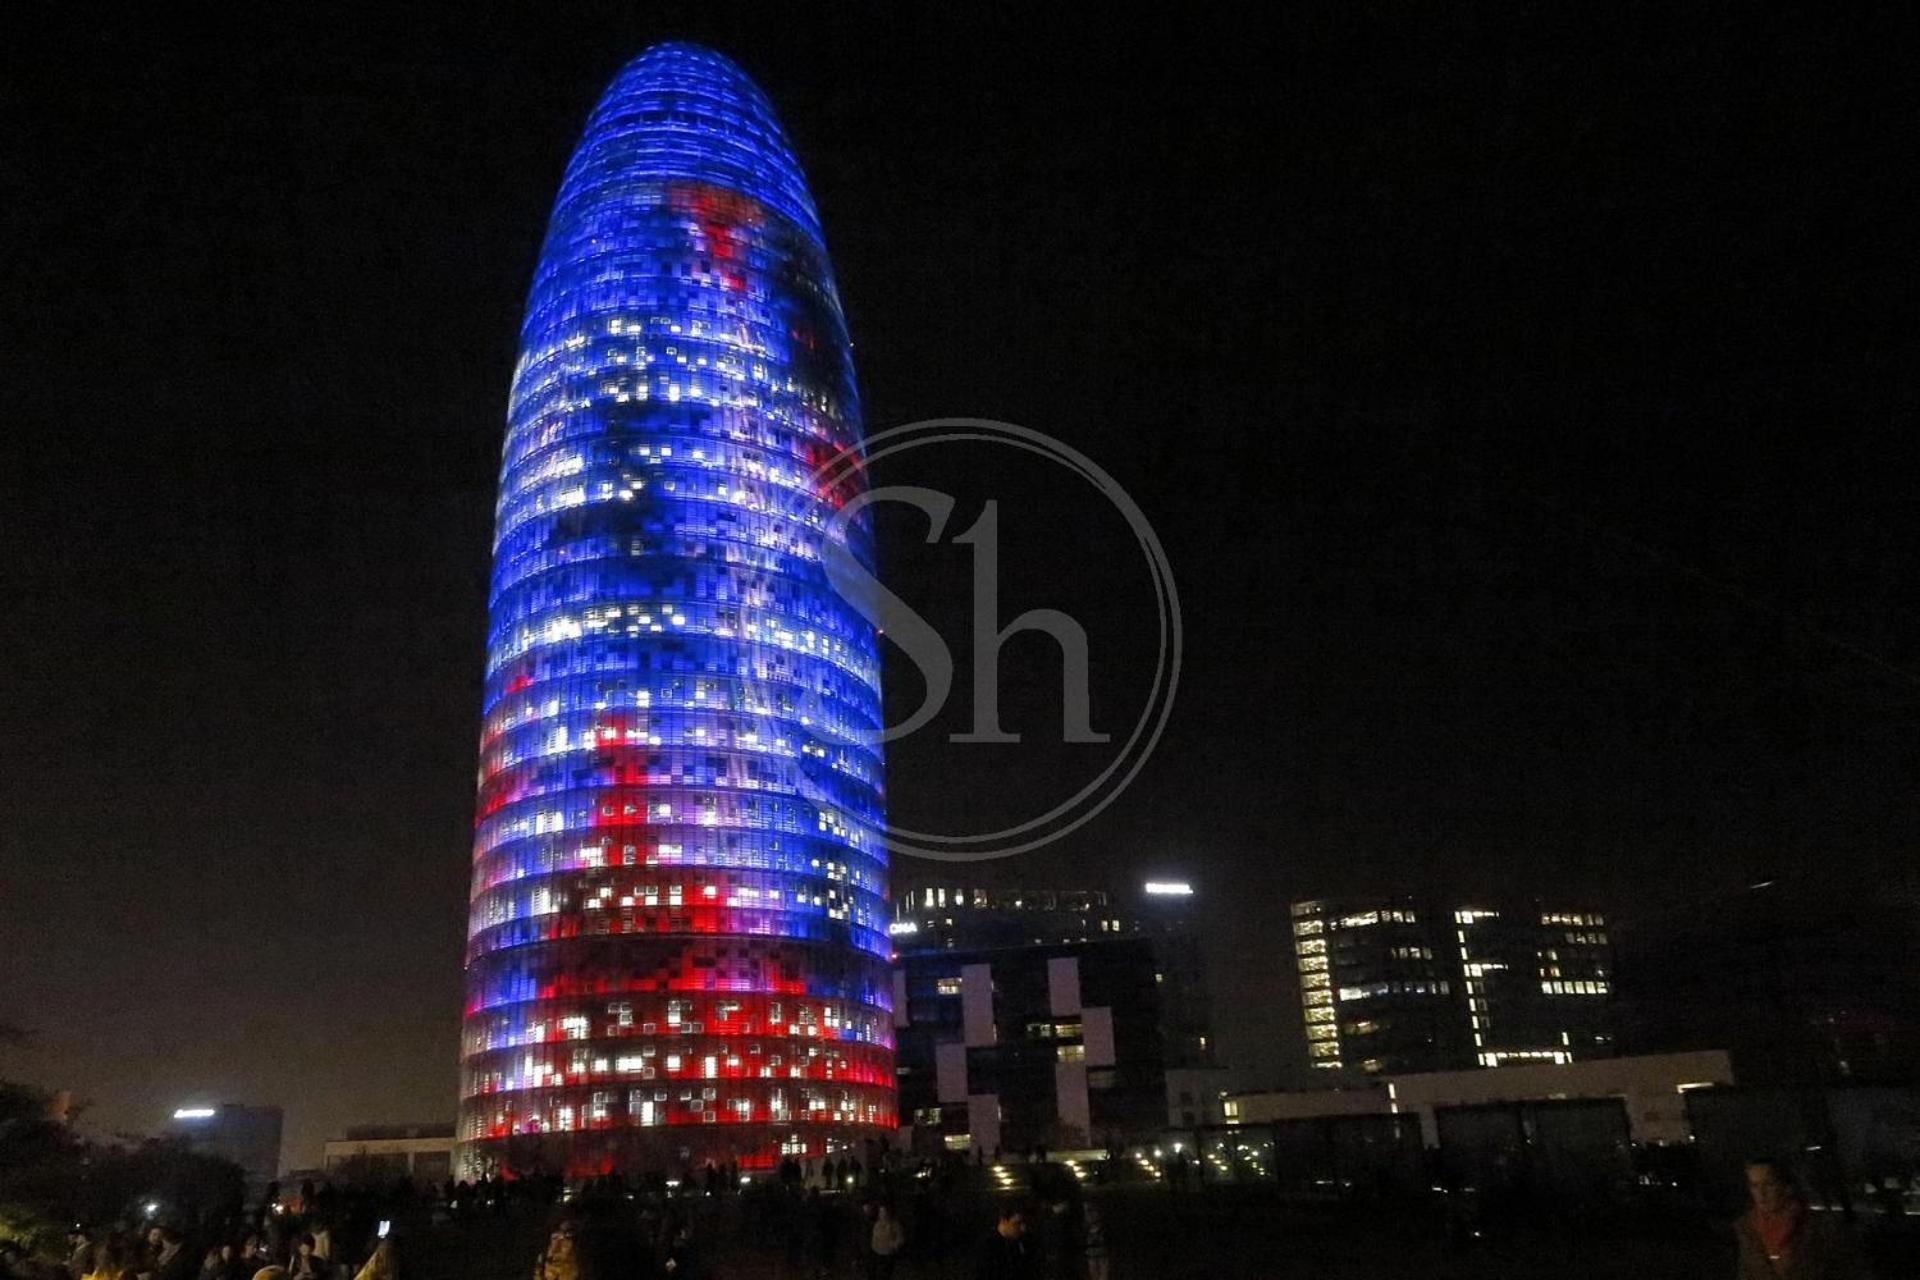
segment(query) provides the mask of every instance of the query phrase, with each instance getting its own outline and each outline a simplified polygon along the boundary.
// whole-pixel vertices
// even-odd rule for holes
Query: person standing
[[[1748,1160],[1745,1170],[1751,1206],[1735,1226],[1737,1250],[1736,1280],[1864,1280],[1866,1274],[1857,1256],[1850,1234],[1831,1212],[1813,1213],[1786,1165],[1773,1157]]]
[[[294,1253],[290,1259],[288,1269],[290,1280],[331,1280],[331,1267],[327,1260],[317,1253],[315,1237],[310,1233],[303,1233],[297,1240]]]
[[[155,1280],[190,1280],[197,1268],[194,1258],[188,1251],[184,1234],[172,1226],[164,1225],[151,1228],[148,1237],[151,1255],[148,1265],[141,1274],[150,1276]]]
[[[578,1225],[570,1218],[557,1224],[536,1264],[533,1280],[583,1280],[584,1274],[578,1247]]]
[[[891,1280],[898,1256],[905,1243],[905,1232],[903,1226],[888,1204],[883,1201],[877,1204],[868,1239],[867,1274],[870,1280]]]
[[[976,1280],[1034,1280],[1035,1272],[1031,1248],[1026,1238],[1025,1216],[1018,1205],[1007,1203],[1000,1208],[993,1233],[988,1238],[977,1259]]]
[[[272,1253],[264,1236],[258,1233],[252,1233],[245,1238],[239,1252],[242,1273],[250,1276],[260,1270],[273,1265]]]
[[[325,1218],[316,1218],[309,1230],[314,1242],[312,1253],[323,1263],[323,1271],[331,1272],[334,1261],[334,1244],[330,1221]]]

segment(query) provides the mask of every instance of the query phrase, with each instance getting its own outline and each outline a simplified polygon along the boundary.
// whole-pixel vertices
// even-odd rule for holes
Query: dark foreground
[[[1646,1215],[1583,1218],[1571,1213],[1536,1213],[1523,1220],[1460,1223],[1436,1201],[1366,1203],[1292,1198],[1261,1187],[1213,1187],[1179,1195],[1162,1186],[1126,1186],[1088,1191],[1108,1227],[1113,1280],[1265,1280],[1300,1276],[1324,1280],[1468,1280],[1654,1280],[1732,1277],[1732,1241],[1724,1225]],[[865,1275],[855,1198],[842,1198],[845,1223],[834,1257],[823,1266],[811,1243],[792,1262],[777,1225],[760,1219],[742,1197],[688,1204],[699,1237],[701,1269],[715,1280],[778,1280]],[[545,1235],[542,1220],[518,1217],[433,1228],[421,1240],[411,1280],[526,1280],[532,1276]],[[977,1246],[990,1233],[996,1197],[985,1193],[946,1206],[940,1222],[913,1239],[894,1273],[896,1280],[973,1280]],[[1920,1275],[1920,1220],[1862,1219],[1861,1230],[1883,1280]]]

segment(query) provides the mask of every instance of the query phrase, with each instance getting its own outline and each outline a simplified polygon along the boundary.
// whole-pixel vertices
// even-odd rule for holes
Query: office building
[[[908,883],[896,898],[890,931],[897,954],[895,1005],[904,1134],[921,1150],[1105,1146],[1155,1134],[1167,1125],[1216,1116],[1225,1076],[1214,1067],[1203,940],[1193,918],[1194,888],[1184,880],[1152,879],[1126,895],[1093,888],[998,888],[943,879]]]
[[[251,1193],[257,1194],[279,1176],[284,1113],[280,1107],[224,1103],[184,1105],[174,1110],[165,1131],[168,1136],[182,1141],[192,1150],[224,1159],[241,1167]]]
[[[1007,948],[1142,937],[1152,941],[1161,1018],[1162,1057],[1169,1068],[1207,1069],[1216,1065],[1205,935],[1195,914],[1200,898],[1190,881],[1165,878],[1148,880],[1126,894],[1093,888],[998,888],[943,879],[914,880],[899,888],[889,929],[896,950],[903,955],[926,950]]]
[[[875,630],[827,581],[827,556],[872,570],[868,522],[835,516],[861,492],[860,417],[846,330],[814,202],[767,99],[736,65],[701,47],[666,43],[628,63],[595,107],[562,182],[530,290],[511,391],[494,542],[470,916],[458,1139],[463,1174],[538,1168],[579,1176],[735,1160],[751,1168],[853,1148],[895,1126],[881,775],[879,665]]]
[[[399,1177],[439,1185],[452,1175],[455,1126],[449,1123],[401,1125],[368,1125],[349,1127],[341,1137],[324,1142],[323,1165],[328,1178],[370,1182],[390,1182]]]
[[[895,1016],[904,1142],[915,1150],[1000,1152],[1104,1146],[1158,1130],[1167,1120],[1167,1082],[1156,957],[1151,939],[1136,936],[978,949],[944,948],[902,951],[895,973]]]
[[[1315,1069],[1385,1074],[1531,1063],[1563,1063],[1612,1053],[1605,1008],[1611,989],[1611,946],[1604,917],[1595,911],[1529,902],[1456,904],[1431,896],[1300,901],[1292,907],[1293,943],[1309,1062]]]
[[[1063,943],[1139,934],[1144,926],[1140,918],[1103,889],[996,888],[914,881],[900,885],[895,896],[889,932],[896,948],[906,952],[950,948],[973,949]]]
[[[1725,1051],[1698,1051],[1685,1053],[1596,1059],[1566,1063],[1539,1062],[1502,1067],[1387,1075],[1370,1078],[1359,1087],[1333,1090],[1231,1092],[1223,1102],[1226,1122],[1235,1125],[1258,1125],[1329,1116],[1383,1114],[1419,1115],[1426,1146],[1439,1145],[1438,1115],[1448,1108],[1517,1103],[1612,1098],[1622,1100],[1632,1141],[1663,1144],[1684,1143],[1690,1136],[1686,1097],[1690,1091],[1734,1084],[1733,1068]]]

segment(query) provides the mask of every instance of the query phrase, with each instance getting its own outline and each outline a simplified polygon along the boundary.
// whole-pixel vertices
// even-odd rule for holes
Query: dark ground
[[[1113,1280],[1403,1280],[1689,1280],[1732,1276],[1731,1235],[1696,1218],[1664,1219],[1645,1215],[1581,1221],[1570,1215],[1546,1215],[1523,1224],[1488,1225],[1481,1240],[1453,1245],[1438,1203],[1359,1203],[1285,1198],[1265,1188],[1213,1188],[1203,1193],[1175,1195],[1160,1187],[1122,1187],[1095,1192],[1111,1242]],[[416,1273],[427,1280],[522,1280],[531,1274],[543,1234],[536,1220],[523,1218],[437,1231],[424,1241]],[[779,1249],[756,1244],[738,1200],[701,1207],[703,1254],[715,1280],[788,1280],[817,1273],[787,1268]],[[944,1245],[909,1240],[910,1255],[896,1271],[897,1280],[972,1280],[972,1244],[989,1230],[984,1203],[973,1209],[979,1224],[963,1238]],[[1920,1243],[1905,1225],[1899,1239],[1869,1235],[1882,1280],[1920,1273]],[[838,1263],[826,1274],[846,1280],[863,1275],[848,1228]]]

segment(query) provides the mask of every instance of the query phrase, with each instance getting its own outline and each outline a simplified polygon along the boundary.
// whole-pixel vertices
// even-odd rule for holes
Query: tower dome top
[[[798,161],[766,95],[734,62],[715,51],[684,41],[653,45],[625,65],[596,104],[562,184],[556,214],[575,199],[604,194],[607,183],[684,179],[709,183],[749,197],[789,219],[816,242],[821,239],[818,216]]]

